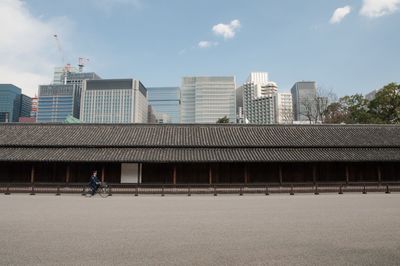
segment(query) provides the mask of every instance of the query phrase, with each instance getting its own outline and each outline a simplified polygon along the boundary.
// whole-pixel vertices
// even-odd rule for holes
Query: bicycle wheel
[[[82,195],[86,196],[90,196],[92,192],[92,190],[89,186],[85,186],[83,190]]]
[[[109,187],[102,187],[98,189],[98,192],[101,197],[105,198],[109,196]]]

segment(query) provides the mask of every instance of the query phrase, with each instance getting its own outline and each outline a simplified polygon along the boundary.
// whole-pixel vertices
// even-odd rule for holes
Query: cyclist
[[[89,185],[92,191],[91,192],[92,197],[95,194],[101,183],[97,176],[97,171],[93,171],[92,175],[90,179]]]

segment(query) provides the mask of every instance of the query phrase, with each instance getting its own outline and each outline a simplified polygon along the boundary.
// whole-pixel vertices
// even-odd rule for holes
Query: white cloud
[[[236,20],[231,21],[229,24],[225,24],[221,23],[213,26],[212,31],[213,29],[214,34],[218,36],[222,36],[226,39],[229,39],[234,37],[236,33],[236,32],[241,26],[240,21],[236,19]]]
[[[333,24],[340,23],[351,11],[351,7],[349,6],[343,6],[345,7],[338,8],[335,10],[330,20],[330,23]]]
[[[198,47],[201,48],[209,48],[215,46],[219,45],[218,44],[218,42],[205,41],[201,41],[198,43]]]
[[[361,10],[360,9],[360,14],[367,17],[374,18],[379,17],[393,13],[399,9],[400,4],[400,0],[363,0],[363,4]]]
[[[48,84],[52,78],[52,73],[55,65],[61,65],[61,57],[57,49],[54,39],[53,34],[57,33],[60,34],[69,22],[64,18],[59,18],[48,21],[44,21],[33,17],[24,3],[19,0],[0,0],[0,25],[4,25],[0,29],[0,83],[11,83],[21,88],[25,94],[32,96],[37,93],[38,84]]]

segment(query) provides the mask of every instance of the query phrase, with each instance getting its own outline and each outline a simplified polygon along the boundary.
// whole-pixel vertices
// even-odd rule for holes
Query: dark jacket
[[[90,185],[91,187],[95,187],[95,186],[99,185],[100,182],[97,176],[93,175],[92,175],[90,179]]]

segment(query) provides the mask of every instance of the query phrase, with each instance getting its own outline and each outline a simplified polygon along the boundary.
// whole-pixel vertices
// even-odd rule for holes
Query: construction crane
[[[64,52],[62,48],[61,43],[59,39],[57,34],[54,34],[53,37],[54,37],[59,51],[62,59],[62,61],[63,67],[65,64],[65,59]]]

